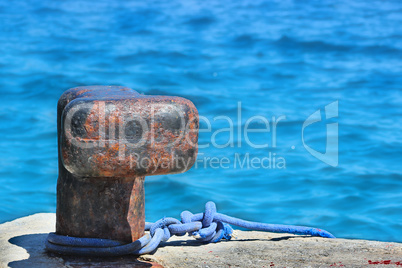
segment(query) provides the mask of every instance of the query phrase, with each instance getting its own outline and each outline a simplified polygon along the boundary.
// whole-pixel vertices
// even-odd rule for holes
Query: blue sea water
[[[212,145],[199,149],[199,159],[227,157],[232,164],[237,156],[284,158],[287,168],[272,168],[244,167],[214,168],[201,162],[186,174],[146,177],[146,217],[149,222],[164,216],[178,217],[182,210],[201,211],[208,200],[216,202],[220,212],[254,221],[315,226],[325,229],[342,238],[359,238],[402,242],[402,3],[398,1],[252,1],[77,1],[45,1],[0,1],[0,223],[38,212],[54,212],[56,204],[57,159],[56,104],[60,95],[68,88],[85,85],[125,85],[146,94],[161,94],[182,96],[194,102],[200,114],[211,121],[211,132],[200,132],[200,144],[210,143],[214,131],[230,125],[224,120],[213,120],[217,116],[227,116],[234,121],[234,147],[218,148]],[[339,124],[339,166],[332,167],[313,157],[302,144],[302,126],[307,116],[335,101],[339,103],[338,117],[330,120]],[[248,145],[244,135],[238,136],[238,128],[244,129],[247,119],[257,114],[268,118],[286,116],[277,126],[276,147],[272,143],[273,133],[252,133],[249,138],[256,144],[269,143],[269,148],[258,149]],[[323,114],[323,120],[305,129],[305,144],[318,151],[325,151],[327,123]],[[230,139],[229,131],[216,134],[216,143],[222,145]],[[261,123],[255,122],[249,128],[261,127]],[[242,119],[237,118],[240,101]]]

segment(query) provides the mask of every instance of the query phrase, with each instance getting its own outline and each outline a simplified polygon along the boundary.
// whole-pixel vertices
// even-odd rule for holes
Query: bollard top
[[[143,95],[129,88],[117,86],[89,86],[69,89],[59,99],[58,106],[59,156],[64,167],[72,174],[79,177],[133,177],[186,172],[195,162],[198,149],[197,143],[198,139],[199,119],[197,110],[192,102],[186,99],[179,97]]]

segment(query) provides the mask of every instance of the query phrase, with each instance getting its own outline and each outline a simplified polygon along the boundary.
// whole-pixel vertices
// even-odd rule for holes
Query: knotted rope
[[[205,213],[192,214],[189,210],[181,212],[181,221],[170,217],[165,217],[154,223],[146,223],[145,230],[150,232],[139,239],[129,244],[124,244],[114,240],[93,238],[83,238],[64,236],[53,233],[49,233],[46,243],[46,248],[50,251],[62,254],[92,256],[118,256],[130,254],[138,255],[150,253],[156,250],[160,243],[166,241],[173,235],[182,236],[187,233],[200,241],[207,243],[214,243],[218,242],[222,239],[230,240],[233,235],[233,230],[229,224],[252,230],[305,235],[317,236],[329,238],[336,238],[332,234],[324,230],[310,227],[261,223],[248,221],[232,217],[216,212],[216,204],[210,201],[205,204]]]

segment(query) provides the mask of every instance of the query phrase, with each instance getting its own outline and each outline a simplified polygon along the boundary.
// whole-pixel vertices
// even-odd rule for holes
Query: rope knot
[[[231,240],[233,229],[227,224],[217,220],[215,220],[216,210],[216,206],[214,202],[208,201],[205,206],[205,211],[202,215],[202,219],[201,220],[202,224],[202,228],[198,231],[192,233],[191,235],[195,238],[200,241],[209,243],[212,242],[219,242],[223,238],[227,240]]]

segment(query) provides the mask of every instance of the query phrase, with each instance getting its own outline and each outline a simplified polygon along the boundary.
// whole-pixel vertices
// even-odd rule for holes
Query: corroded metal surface
[[[186,171],[192,166],[196,159],[198,132],[198,114],[193,104],[188,100],[178,97],[152,96],[140,95],[134,91],[121,88],[116,95],[115,90],[101,90],[87,91],[81,88],[79,97],[68,102],[64,107],[62,117],[64,131],[61,134],[62,161],[68,171],[78,176],[103,177],[125,177],[179,173]],[[67,97],[72,93],[66,92]],[[63,96],[61,101],[65,102]]]
[[[134,179],[120,178],[77,178],[70,174],[66,174],[62,179],[59,178],[57,187],[58,197],[56,230],[58,234],[79,237],[105,238],[128,242],[135,240],[142,236],[145,224],[144,201],[144,189],[143,185],[144,177],[138,177]]]
[[[57,215],[56,232],[59,234],[80,237],[93,237],[114,239],[128,242],[136,240],[143,235],[144,223],[144,176],[151,175],[179,173],[188,170],[196,160],[198,135],[198,112],[190,101],[178,97],[150,96],[142,95],[128,88],[113,86],[89,86],[70,89],[61,96],[58,103],[59,174],[57,189]]]

